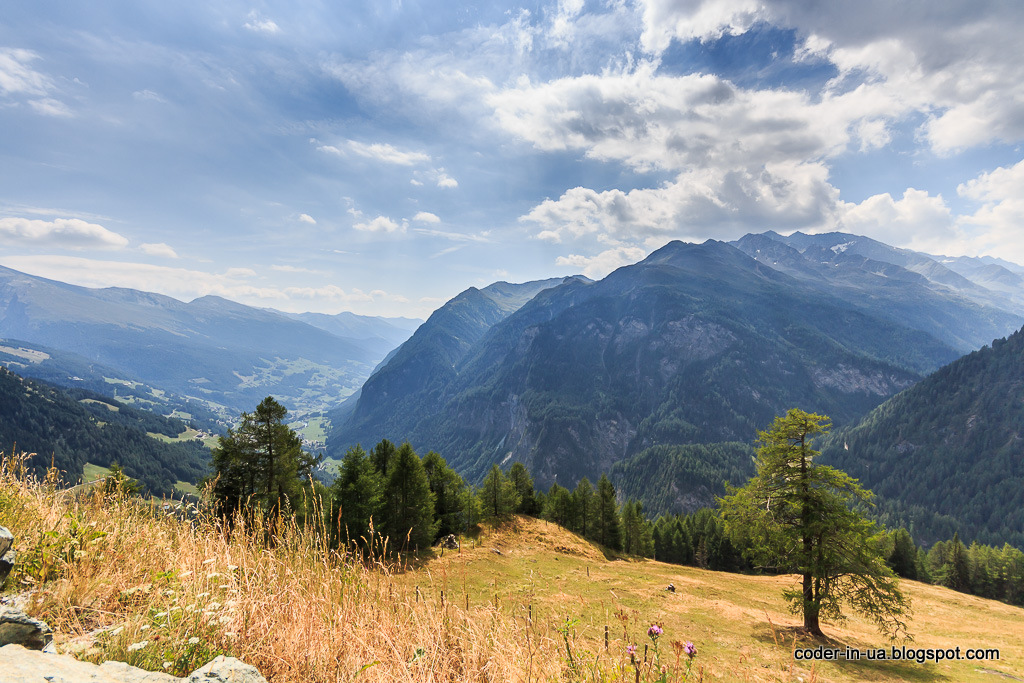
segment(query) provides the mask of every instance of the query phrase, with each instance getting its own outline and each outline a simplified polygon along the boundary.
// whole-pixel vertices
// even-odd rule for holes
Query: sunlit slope
[[[998,648],[1001,660],[980,663],[854,662],[794,662],[794,638],[798,647],[868,648],[891,647],[868,621],[852,614],[845,624],[823,624],[828,643],[803,639],[795,629],[801,620],[789,613],[781,592],[796,585],[796,576],[764,577],[722,573],[646,560],[606,556],[599,548],[556,525],[528,518],[520,518],[500,530],[485,529],[476,541],[466,540],[461,551],[450,551],[395,579],[418,587],[423,600],[445,601],[472,610],[494,609],[515,615],[525,629],[532,624],[540,638],[563,639],[556,629],[567,618],[580,620],[570,647],[584,660],[618,658],[628,643],[647,644],[646,629],[654,622],[664,627],[663,650],[674,640],[695,642],[699,652],[694,667],[704,667],[704,681],[983,681],[1014,680],[992,675],[996,672],[1024,679],[1024,609],[912,581],[901,583],[913,601],[914,614],[909,628],[915,639],[907,648]],[[609,631],[609,654],[603,655],[605,625]],[[626,614],[625,634],[623,622],[617,614]],[[675,593],[665,590],[672,582]]]

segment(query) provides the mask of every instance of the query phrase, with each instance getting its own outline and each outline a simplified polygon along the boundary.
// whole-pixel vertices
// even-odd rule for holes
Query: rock
[[[14,538],[11,532],[6,527],[0,527],[0,558],[13,546]]]
[[[181,683],[182,679],[165,673],[148,671],[131,666],[126,663],[117,661],[108,661],[100,664],[98,670],[110,678],[121,683]]]
[[[186,679],[187,683],[268,683],[256,668],[232,657],[218,656],[208,664],[195,671]]]
[[[69,656],[43,653],[12,644],[0,647],[0,679],[4,683],[267,683],[265,678],[253,667],[234,658],[218,657],[186,678],[178,678],[165,673],[145,671],[122,662],[108,661],[98,666],[92,663],[79,661]]]
[[[439,543],[440,547],[444,549],[455,550],[459,548],[459,543],[457,538],[454,534],[450,534],[443,538]]]
[[[7,607],[0,610],[0,647],[12,644],[21,645],[32,650],[42,650],[53,641],[52,629],[45,623],[27,616],[24,612]]]
[[[0,587],[2,587],[13,569],[18,554],[13,550],[9,550],[0,557]]]

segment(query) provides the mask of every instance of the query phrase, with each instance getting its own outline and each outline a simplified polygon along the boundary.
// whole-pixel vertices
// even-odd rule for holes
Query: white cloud
[[[387,233],[404,232],[406,227],[404,223],[400,224],[388,217],[384,216],[379,216],[367,222],[355,223],[352,228],[361,231]]]
[[[375,160],[384,163],[406,166],[410,166],[431,161],[430,155],[420,152],[403,151],[387,143],[374,143],[368,144],[352,140],[347,140],[342,147],[327,145],[318,146],[319,150],[341,156],[346,156],[350,153],[358,156]]]
[[[317,221],[313,217],[308,214],[303,213],[299,215],[298,220],[301,222],[313,225],[317,225]]]
[[[137,91],[132,92],[133,98],[140,101],[150,101],[162,103],[167,101],[163,97],[156,92],[148,89]]]
[[[1024,44],[1019,39],[1019,28],[1024,22],[1024,4],[994,0],[971,2],[932,2],[921,5],[887,0],[867,0],[858,3],[824,2],[810,11],[802,0],[643,0],[644,28],[642,43],[649,53],[657,55],[664,51],[672,40],[713,39],[725,33],[740,34],[760,22],[796,29],[799,39],[805,41],[798,54],[828,59],[841,70],[833,86],[837,93],[856,85],[865,93],[893,104],[887,116],[895,120],[914,110],[928,117],[922,131],[935,151],[945,153],[994,141],[1012,142],[1024,139]]]
[[[31,96],[45,96],[54,88],[51,78],[31,68],[30,63],[40,58],[37,53],[23,49],[0,48],[0,94],[21,94]]]
[[[573,254],[556,258],[556,265],[571,268],[593,279],[603,278],[618,267],[635,263],[646,256],[645,250],[638,247],[619,247],[606,250],[595,256],[589,257]]]
[[[436,215],[432,213],[424,211],[417,212],[413,218],[414,221],[428,223],[440,223],[441,219]]]
[[[469,242],[486,243],[491,242],[486,233],[479,235],[475,234],[459,233],[420,228],[416,228],[413,230],[417,233],[433,237],[438,237],[461,242]]]
[[[242,25],[247,29],[254,32],[272,34],[279,33],[281,29],[275,22],[262,16],[262,14],[256,10],[253,10],[248,14],[246,22]]]
[[[288,265],[274,264],[270,266],[271,270],[279,272],[313,274],[324,274],[320,271],[307,268]]]
[[[908,188],[901,199],[895,201],[889,193],[875,195],[858,204],[842,203],[839,209],[838,228],[846,232],[868,236],[891,245],[935,253],[958,237],[955,227],[955,218],[941,196],[932,196],[926,191]]]
[[[245,267],[230,267],[225,272],[225,276],[231,278],[248,278],[255,277],[257,274],[255,270]]]
[[[99,225],[78,219],[56,219],[52,221],[14,217],[0,218],[0,240],[11,244],[30,245],[45,245],[74,250],[91,249],[119,249],[128,245],[128,239]]]
[[[1024,240],[1021,235],[1024,224],[1024,160],[1011,167],[1001,167],[959,186],[957,194],[981,204],[980,208],[972,215],[964,216],[959,220],[962,236],[961,251],[973,255],[990,254],[1024,264]]]
[[[437,173],[437,187],[452,189],[458,187],[458,182],[452,177],[442,170]]]
[[[149,255],[170,258],[178,258],[178,255],[174,249],[165,243],[143,243],[145,244],[140,244],[139,249],[143,252]]]

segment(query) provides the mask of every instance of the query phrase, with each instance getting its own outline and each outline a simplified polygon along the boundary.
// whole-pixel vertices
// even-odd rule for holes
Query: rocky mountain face
[[[749,256],[812,287],[842,299],[861,310],[924,331],[963,353],[976,349],[1024,324],[1024,288],[1014,285],[1021,277],[993,263],[988,265],[1005,275],[1002,288],[993,288],[987,267],[976,268],[940,262],[940,258],[892,247],[868,238],[842,233],[807,235],[798,232],[786,237],[770,232],[745,236],[733,244]]]
[[[349,419],[339,421],[327,447],[336,458],[358,440],[365,446],[380,438],[411,441],[418,450],[438,450],[462,473],[477,479],[495,462],[523,461],[542,486],[557,481],[570,485],[583,475],[592,477],[656,445],[749,441],[776,415],[793,405],[831,415],[839,424],[853,420],[888,397],[960,355],[957,347],[918,327],[826,291],[824,287],[770,265],[729,244],[711,241],[698,245],[675,242],[597,282],[574,279],[543,289],[512,313],[500,315],[481,304],[483,291],[468,290],[438,311],[365,385]],[[483,310],[492,312],[483,322],[473,324]]]

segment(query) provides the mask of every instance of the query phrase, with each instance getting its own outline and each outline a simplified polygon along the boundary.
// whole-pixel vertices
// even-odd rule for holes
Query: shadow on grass
[[[934,662],[920,664],[916,660],[868,659],[866,650],[875,651],[881,649],[888,655],[893,645],[887,644],[882,646],[867,648],[861,652],[861,658],[848,660],[844,657],[827,661],[845,674],[864,680],[873,680],[884,675],[905,681],[949,681],[953,679],[937,670]],[[785,650],[794,663],[809,666],[816,662],[820,665],[826,660],[796,660],[793,654],[796,648],[815,650],[820,647],[824,650],[838,650],[844,653],[848,650],[856,650],[860,648],[827,635],[815,636],[807,633],[803,627],[776,625],[770,621],[756,623],[750,637],[766,645],[773,645],[780,650]]]

